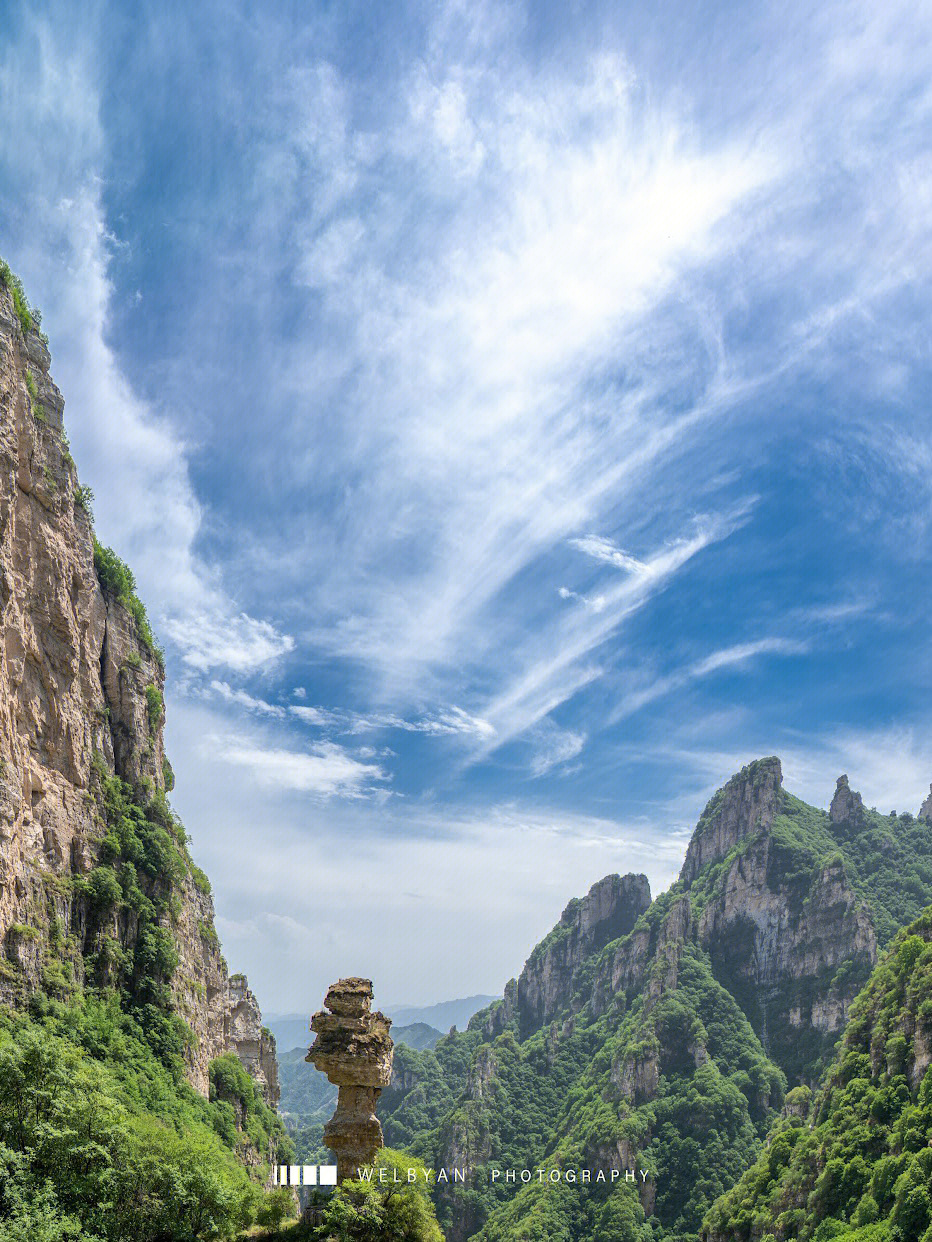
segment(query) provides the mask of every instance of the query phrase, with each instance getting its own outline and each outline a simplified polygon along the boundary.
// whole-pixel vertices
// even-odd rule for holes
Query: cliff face
[[[746,1242],[763,1237],[868,1236],[880,1242],[924,1239],[932,1220],[932,1162],[929,1158],[932,1131],[932,965],[932,907],[894,940],[854,1003],[843,1038],[815,1096],[800,1088],[772,1129],[757,1161],[710,1210],[702,1228],[704,1242]],[[818,1228],[827,1218],[832,1223],[828,1233]]]
[[[594,884],[585,898],[573,901],[566,907],[556,928],[532,953],[517,982],[516,1003],[522,1032],[529,1033],[555,1018],[571,1000],[576,972],[586,959],[610,942],[628,934],[651,903],[649,883],[646,876],[630,874],[622,877],[615,873]]]
[[[868,903],[857,893],[840,854],[832,857],[828,826],[815,817],[802,818],[801,805],[790,802],[783,790],[780,761],[771,757],[748,766],[719,791],[702,816],[680,877],[687,890],[697,889],[697,940],[708,953],[715,975],[740,1002],[769,1053],[794,1078],[811,1076],[827,1055],[845,1021],[850,1004],[877,958],[877,939]],[[840,796],[841,781],[829,817],[833,825],[846,819],[847,800]],[[707,868],[718,865],[717,874],[700,876],[699,856]],[[849,792],[843,777],[848,799],[860,806],[860,797]]]
[[[155,946],[169,943],[177,965],[162,967],[171,1007],[191,1028],[185,1055],[190,1080],[203,1093],[207,1093],[209,1061],[232,1050],[266,1087],[269,1100],[277,1099],[273,1039],[262,1031],[261,1015],[244,982],[231,981],[217,943],[209,888],[187,854],[183,831],[163,801],[170,773],[163,751],[163,668],[137,600],[98,579],[91,522],[62,428],[63,399],[49,376],[49,354],[37,331],[23,332],[8,290],[0,286],[0,614],[3,638],[0,667],[0,1002],[17,1005],[40,989],[67,996],[78,984],[129,979],[140,989],[147,984],[148,958],[138,950],[142,928]],[[112,892],[115,854],[121,859],[125,901]]]

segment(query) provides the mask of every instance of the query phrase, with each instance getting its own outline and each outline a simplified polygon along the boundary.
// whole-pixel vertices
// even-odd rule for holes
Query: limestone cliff
[[[794,810],[783,790],[780,761],[772,757],[747,766],[723,788],[706,808],[688,851],[681,878],[687,890],[697,886],[697,939],[709,955],[715,975],[742,1004],[768,1052],[793,1076],[809,1077],[829,1052],[857,992],[877,958],[877,940],[869,905],[856,891],[841,855],[832,857],[827,825],[815,824],[812,840],[790,841],[790,834],[799,832],[787,812]],[[832,824],[845,822],[860,804],[860,797],[849,790],[845,776],[840,781],[828,816]],[[717,874],[696,885],[698,855],[706,866],[720,864]],[[819,857],[817,829],[825,835],[825,855]]]
[[[37,330],[24,331],[9,290],[0,285],[0,876],[0,1002],[18,1005],[39,989],[66,996],[84,984],[123,986],[183,1018],[189,1030],[185,1053],[189,1079],[206,1094],[210,1060],[233,1050],[274,1101],[277,1097],[273,1039],[263,1030],[258,1008],[244,981],[229,978],[216,936],[209,887],[187,853],[184,833],[163,798],[172,775],[162,748],[164,670],[139,601],[95,566],[95,544],[86,491],[80,488],[63,429],[61,395],[49,376],[50,355]],[[124,894],[114,876],[115,857],[123,861]]]
[[[631,874],[622,877],[614,873],[594,884],[585,898],[572,900],[564,911],[556,928],[531,954],[517,982],[516,1005],[522,1031],[533,1031],[557,1016],[571,1000],[576,972],[586,959],[610,942],[627,935],[652,902],[647,876]]]

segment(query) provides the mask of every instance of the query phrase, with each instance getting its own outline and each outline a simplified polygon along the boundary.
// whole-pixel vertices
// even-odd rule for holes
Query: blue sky
[[[0,5],[0,249],[42,308],[80,476],[95,489],[98,534],[131,562],[168,654],[168,746],[179,778],[174,800],[213,883],[224,950],[272,1011],[309,1009],[339,973],[372,974],[382,1001],[417,1003],[500,989],[571,898],[609,871],[646,870],[656,891],[672,880],[704,798],[749,757],[778,752],[792,788],[824,806],[841,771],[880,809],[916,809],[932,778],[932,663],[928,619],[932,547],[930,9],[906,4],[767,5],[450,3]]]

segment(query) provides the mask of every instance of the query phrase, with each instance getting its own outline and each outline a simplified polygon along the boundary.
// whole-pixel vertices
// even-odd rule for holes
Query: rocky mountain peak
[[[563,912],[560,922],[530,956],[518,980],[516,1002],[522,1030],[534,1029],[558,1014],[572,996],[574,972],[583,961],[612,941],[628,934],[651,903],[649,882],[644,874],[612,874],[595,883],[584,898],[571,901]]]
[[[833,824],[845,822],[855,819],[863,810],[863,804],[860,794],[850,789],[847,774],[842,774],[837,780],[835,792],[830,806],[829,815]]]
[[[918,814],[919,819],[927,823],[932,824],[932,784],[930,784],[930,792],[928,796],[923,802]]]
[[[703,812],[688,848],[680,878],[690,884],[702,868],[725,857],[740,840],[770,828],[779,807],[779,797],[782,786],[782,770],[779,758],[771,755],[748,764],[714,795]]]

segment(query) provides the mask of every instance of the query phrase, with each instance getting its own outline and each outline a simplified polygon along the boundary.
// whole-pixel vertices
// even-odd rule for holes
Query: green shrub
[[[367,1242],[382,1239],[397,1239],[401,1242],[443,1242],[421,1162],[403,1153],[384,1148],[377,1155],[371,1179],[346,1180],[329,1199],[318,1236],[332,1242]],[[386,1170],[387,1180],[382,1184],[378,1176],[380,1170]],[[415,1170],[415,1179],[409,1182],[409,1170]]]
[[[105,548],[95,537],[94,544],[94,565],[101,588],[124,606],[134,619],[139,637],[164,667],[164,657],[154,638],[144,606],[136,594],[136,582],[132,571],[111,548]]]
[[[24,335],[34,328],[38,330],[41,324],[41,315],[36,308],[30,307],[21,281],[12,271],[4,260],[0,258],[0,284],[10,290],[13,300],[15,313],[19,319]]]
[[[184,1082],[173,1081],[155,1055],[142,1026],[121,1012],[116,1001],[87,998],[81,1006],[48,1001],[42,1016],[0,1014],[0,1237],[5,1242],[110,1242],[131,1238],[139,1242],[228,1238],[249,1227],[260,1211],[277,1221],[281,1196],[267,1196],[262,1187],[269,1165],[259,1164],[251,1176],[223,1136],[232,1117],[230,1108],[206,1101]],[[275,1117],[265,1147],[277,1160],[279,1139],[284,1160],[291,1154],[280,1123]]]
[[[123,896],[123,890],[119,880],[112,867],[105,865],[99,865],[92,870],[87,881],[87,891],[93,908],[99,913],[107,912],[121,903]]]
[[[155,684],[148,684],[145,690],[150,735],[155,735],[161,721],[164,710],[164,700],[160,690]]]
[[[74,495],[74,499],[76,506],[86,513],[93,522],[93,512],[92,505],[94,498],[93,490],[88,485],[79,485],[75,487]],[[68,454],[69,465],[74,463]]]

